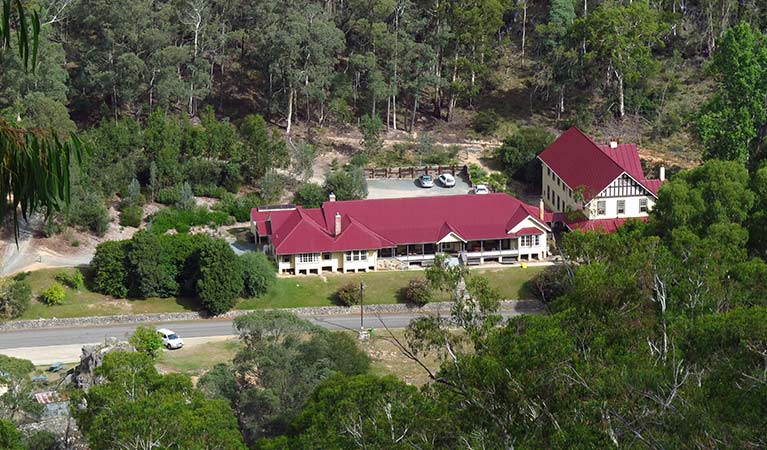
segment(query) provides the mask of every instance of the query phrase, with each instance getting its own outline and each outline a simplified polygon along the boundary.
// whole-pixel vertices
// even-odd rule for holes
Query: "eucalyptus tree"
[[[56,134],[47,130],[19,128],[0,118],[0,200],[0,219],[4,220],[10,216],[15,236],[18,240],[19,221],[19,211],[25,220],[34,211],[43,209],[49,214],[63,209],[68,205],[70,197],[70,165],[75,162],[80,163],[83,150],[80,140],[73,134],[68,141],[60,141]],[[17,49],[24,68],[36,67],[39,44],[40,30],[40,21],[37,11],[28,16],[21,3],[3,0],[0,21],[0,53]],[[13,38],[14,33],[16,38],[14,43]]]

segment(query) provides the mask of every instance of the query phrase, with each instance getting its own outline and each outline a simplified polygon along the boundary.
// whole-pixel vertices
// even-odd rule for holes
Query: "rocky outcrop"
[[[74,387],[86,391],[92,386],[99,384],[103,381],[95,372],[96,368],[100,366],[103,362],[104,357],[107,353],[115,351],[126,351],[130,352],[135,350],[132,345],[126,342],[121,342],[114,338],[108,338],[104,344],[92,345],[87,345],[82,348],[82,353],[80,358],[80,362],[74,369],[72,376],[72,383]]]

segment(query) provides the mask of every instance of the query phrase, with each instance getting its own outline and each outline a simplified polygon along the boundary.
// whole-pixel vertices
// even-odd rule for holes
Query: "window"
[[[539,246],[540,242],[540,235],[534,235],[533,238],[533,246]]]
[[[331,253],[324,252],[322,255],[323,260],[330,260],[331,258]]]
[[[606,201],[598,201],[597,204],[597,215],[605,215],[606,213]]]
[[[291,261],[291,256],[289,255],[283,255],[282,258],[282,262],[286,263],[290,263]]]
[[[345,260],[348,261],[366,261],[367,259],[367,251],[363,250],[356,250],[354,251],[347,251],[345,255]]]
[[[639,211],[640,213],[644,213],[648,212],[648,200],[645,198],[643,198],[639,200]]]
[[[546,187],[547,189],[547,197],[550,198],[551,193],[550,186],[547,185]]]
[[[524,236],[520,236],[520,247],[526,247],[539,246],[540,244],[540,235],[528,235]]]
[[[551,174],[551,170],[548,166],[547,168],[547,172],[550,177]]]
[[[303,253],[297,255],[297,262],[300,263],[311,263],[318,262],[319,260],[320,254],[318,253]]]
[[[617,214],[625,214],[625,200],[617,200]]]

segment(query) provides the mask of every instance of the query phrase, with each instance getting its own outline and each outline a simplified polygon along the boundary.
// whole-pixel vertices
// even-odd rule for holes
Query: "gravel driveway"
[[[470,192],[470,188],[467,182],[460,177],[456,177],[456,185],[451,188],[447,188],[440,186],[438,181],[435,182],[435,186],[431,188],[421,188],[417,180],[411,179],[380,179],[368,180],[368,199],[395,198],[436,196],[466,194]]]

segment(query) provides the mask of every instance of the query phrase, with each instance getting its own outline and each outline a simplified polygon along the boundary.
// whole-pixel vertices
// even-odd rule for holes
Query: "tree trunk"
[[[409,131],[412,133],[415,124],[416,116],[418,105],[418,94],[416,93],[414,97],[414,102],[411,117]]]
[[[564,105],[564,89],[560,89],[559,94],[559,98],[557,108],[557,120],[558,122],[561,118],[561,114],[565,112]]]
[[[451,93],[449,102],[448,107],[447,122],[450,122],[452,118],[453,112],[456,102],[456,98],[455,89],[451,89]],[[454,63],[453,72],[451,80],[453,84],[457,81],[457,73],[458,53],[456,53]]]
[[[526,33],[526,26],[527,6],[527,2],[525,1],[523,5],[523,9],[522,30],[521,53],[522,57],[526,56],[525,55]]]
[[[293,103],[294,91],[291,85],[289,88],[288,102],[287,125],[286,130],[286,134],[290,134],[291,130],[291,126],[293,109]]]
[[[619,116],[622,120],[625,116],[624,93],[624,89],[623,78],[616,70],[615,74],[618,81],[619,106]]]

